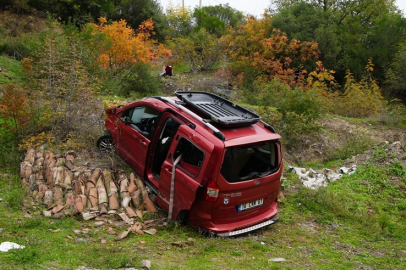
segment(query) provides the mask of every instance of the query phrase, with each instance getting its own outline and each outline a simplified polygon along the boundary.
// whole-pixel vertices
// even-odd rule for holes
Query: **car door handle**
[[[172,174],[172,170],[168,168],[165,168],[165,170],[167,173]]]
[[[141,141],[141,143],[145,146],[147,146],[147,143],[145,141]]]

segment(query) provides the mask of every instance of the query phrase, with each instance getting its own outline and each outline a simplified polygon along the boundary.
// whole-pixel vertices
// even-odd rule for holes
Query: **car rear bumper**
[[[208,218],[211,217],[202,213],[200,216],[195,210],[195,216],[190,219],[190,224],[194,227],[198,227],[198,229],[204,232],[208,232],[209,234],[218,236],[223,237],[227,237],[234,236],[250,232],[273,224],[280,220],[276,216],[277,213],[276,202],[269,210],[265,212],[255,216],[248,219],[224,223],[218,223]]]
[[[278,217],[274,217],[274,218],[249,227],[233,231],[225,233],[220,233],[216,234],[217,236],[222,237],[227,237],[234,236],[250,232],[276,223],[279,219]]]

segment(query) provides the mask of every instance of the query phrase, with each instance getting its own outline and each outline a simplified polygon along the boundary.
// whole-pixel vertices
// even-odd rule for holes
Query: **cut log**
[[[54,201],[56,205],[64,205],[63,199],[63,195],[62,188],[60,187],[54,187],[54,191],[53,195],[54,197]]]
[[[130,192],[122,192],[121,195],[122,200],[122,204],[121,204],[123,208],[124,208],[128,207],[130,202],[131,202],[131,197],[129,193]]]
[[[35,158],[35,149],[31,147],[27,149],[27,152],[25,157],[25,161],[27,161],[32,164],[34,164]]]
[[[128,192],[128,178],[123,174],[121,174],[119,180],[120,189],[120,193],[127,192]]]
[[[144,205],[146,210],[151,213],[157,212],[157,210],[156,208],[150,199],[149,199],[147,191],[146,190],[142,192],[143,200],[143,205]]]
[[[131,195],[131,199],[133,204],[136,208],[139,208],[141,204],[140,199],[140,190],[138,190],[134,191]]]
[[[86,201],[87,199],[85,195],[84,194],[80,194],[75,197],[75,205],[74,207],[77,212],[83,212],[86,206]]]
[[[128,205],[125,209],[128,216],[128,217],[133,218],[133,217],[137,217],[137,215],[135,211],[129,206]]]
[[[74,167],[74,160],[76,156],[76,153],[73,151],[68,151],[65,156],[66,162],[66,167],[70,169],[71,171]]]
[[[89,181],[90,181],[94,184],[96,185],[98,178],[100,177],[101,171],[99,168],[95,168],[97,169],[94,169],[90,177]]]
[[[133,173],[131,173],[130,176],[130,181],[128,185],[128,192],[131,194],[137,190],[138,189],[136,184],[135,182],[135,178]]]
[[[113,210],[115,211],[119,209],[119,201],[118,196],[116,192],[112,193],[109,197],[109,210]]]
[[[110,183],[112,180],[114,184],[114,182],[113,177],[111,171],[107,169],[104,169],[102,173],[103,173],[103,176],[106,190],[107,194],[110,194],[111,190],[110,189]]]
[[[53,191],[51,190],[46,190],[45,192],[44,199],[44,203],[48,208],[51,204],[52,206],[53,200]]]
[[[64,179],[63,184],[62,186],[67,189],[71,189],[72,187],[73,174],[72,173],[70,170],[66,170],[65,168],[64,173]]]
[[[141,192],[145,191],[145,189],[146,191],[145,186],[143,182],[140,178],[136,177],[135,178],[135,182],[139,190],[141,190]]]

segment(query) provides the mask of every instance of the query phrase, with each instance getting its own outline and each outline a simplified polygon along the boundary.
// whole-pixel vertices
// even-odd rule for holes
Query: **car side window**
[[[123,112],[121,119],[124,123],[129,125],[144,135],[149,137],[152,128],[155,124],[158,116],[160,112],[153,108],[146,106],[138,106],[129,109]]]
[[[204,157],[204,152],[189,141],[185,138],[181,138],[176,148],[174,156],[174,161],[182,153],[182,157],[179,163],[179,167],[188,173],[192,176],[197,176],[203,163]]]

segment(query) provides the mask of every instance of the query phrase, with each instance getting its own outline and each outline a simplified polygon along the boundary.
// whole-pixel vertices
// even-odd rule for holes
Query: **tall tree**
[[[246,20],[242,12],[232,8],[228,4],[224,5],[220,5],[213,6],[207,6],[200,8],[195,8],[193,16],[195,18],[197,31],[202,28],[206,29],[207,33],[214,34],[220,37],[230,27],[236,27],[240,23],[242,23]]]
[[[321,53],[321,59],[326,68],[336,70],[338,81],[343,82],[346,75],[346,70],[350,69],[356,79],[360,79],[364,71],[364,66],[371,57],[375,65],[374,75],[382,84],[384,71],[388,66],[395,51],[395,46],[404,36],[404,21],[394,4],[394,0],[306,0],[302,1],[296,0],[276,0],[277,12],[272,23],[272,27],[280,28],[291,38],[298,38],[309,41],[313,40],[318,42]]]
[[[124,19],[131,28],[137,29],[140,24],[144,21],[151,19],[154,21],[156,38],[160,41],[163,41],[168,33],[168,28],[166,24],[162,8],[157,0],[114,0],[115,7],[113,12],[109,13],[107,17],[113,20],[118,21]]]
[[[74,22],[78,26],[82,26],[88,22],[91,22],[104,15],[109,12],[113,7],[113,0],[68,0],[70,1],[62,0],[27,0],[28,5],[40,11],[49,12],[61,21],[65,23]]]

